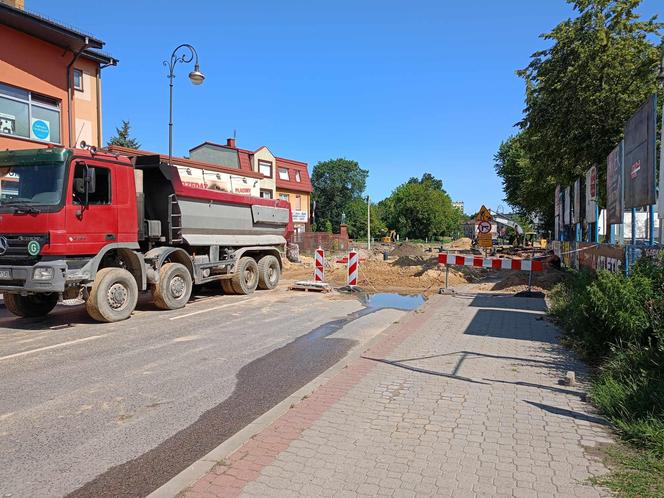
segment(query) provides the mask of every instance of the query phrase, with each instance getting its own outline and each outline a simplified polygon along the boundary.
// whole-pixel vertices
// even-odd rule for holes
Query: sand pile
[[[390,254],[390,256],[398,258],[404,256],[416,257],[418,256],[423,258],[426,257],[426,253],[424,249],[421,245],[417,244],[409,243],[402,243],[395,248]]]
[[[470,250],[472,247],[472,239],[465,237],[457,239],[447,245],[447,248],[451,249],[464,250]]]
[[[491,286],[490,290],[499,291],[519,292],[528,289],[529,272],[505,272],[505,277]],[[536,290],[549,291],[558,283],[562,281],[565,277],[565,272],[554,268],[546,268],[540,272],[533,272],[532,283],[532,287]]]

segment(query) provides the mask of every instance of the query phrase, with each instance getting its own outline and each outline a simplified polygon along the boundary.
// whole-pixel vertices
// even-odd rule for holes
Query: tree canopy
[[[116,135],[112,137],[108,142],[108,145],[114,145],[128,148],[133,149],[140,149],[140,143],[135,139],[130,136],[130,122],[123,120],[121,126],[116,128]]]
[[[350,238],[365,238],[367,235],[367,202],[366,198],[355,198],[347,205],[345,211],[349,234]],[[371,204],[371,233],[372,237],[376,237],[380,234],[385,231],[385,226],[382,220],[379,209],[376,204]]]
[[[507,202],[518,210],[553,220],[553,193],[557,183],[568,184],[594,164],[599,165],[600,187],[604,185],[607,155],[621,140],[625,122],[657,87],[656,81],[659,70],[660,50],[653,40],[661,35],[663,25],[654,18],[642,20],[636,11],[641,0],[569,0],[578,16],[560,23],[541,37],[552,42],[551,47],[533,54],[529,65],[516,73],[525,80],[526,90],[524,117],[519,124],[520,133],[502,143],[496,155],[496,171],[503,180]]]
[[[314,191],[312,196],[316,202],[316,227],[324,227],[329,220],[335,232],[337,232],[341,223],[342,213],[349,214],[345,211],[352,200],[361,198],[366,186],[368,171],[361,168],[357,162],[342,158],[319,162],[314,166],[311,179]]]
[[[407,182],[397,187],[387,199],[381,201],[380,205],[383,215],[383,220],[389,228],[397,229],[401,237],[420,239],[431,238],[435,236],[450,235],[456,233],[464,215],[459,210],[453,207],[450,197],[442,188],[442,181],[437,179],[427,172],[421,179],[412,178]]]

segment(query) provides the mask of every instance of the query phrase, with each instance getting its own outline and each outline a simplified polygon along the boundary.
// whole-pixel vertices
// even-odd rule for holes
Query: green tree
[[[116,135],[111,138],[108,142],[108,145],[114,145],[128,148],[133,149],[140,149],[140,143],[135,139],[130,136],[130,125],[129,121],[122,120],[122,123],[120,127],[116,128]]]
[[[360,198],[365,189],[368,171],[361,168],[357,162],[347,159],[339,158],[317,163],[314,167],[311,179],[314,191],[313,196],[316,203],[316,212],[317,226],[324,227],[329,220],[335,231],[338,231],[342,216],[350,202],[354,199]]]
[[[541,37],[553,43],[550,48],[533,54],[529,66],[517,72],[526,82],[526,106],[520,134],[502,144],[496,157],[498,174],[503,178],[508,202],[516,208],[532,214],[544,214],[549,221],[553,218],[553,194],[556,183],[568,184],[594,164],[599,165],[601,195],[606,173],[606,156],[621,139],[625,122],[656,88],[659,60],[659,49],[652,40],[660,36],[663,25],[654,18],[642,20],[636,12],[641,0],[568,0],[577,13],[576,17],[564,21]]]
[[[366,238],[367,234],[367,202],[366,198],[355,198],[347,205],[345,212],[350,238]],[[376,204],[371,204],[371,231],[372,237],[376,237],[385,231],[385,226],[381,218],[380,212]]]
[[[396,188],[390,196],[380,203],[380,208],[384,213],[384,220],[391,229],[397,230],[401,237],[420,239],[431,238],[435,236],[450,235],[456,233],[464,215],[457,209],[453,207],[450,197],[442,188],[442,182],[429,174],[425,174],[421,180],[412,179]]]

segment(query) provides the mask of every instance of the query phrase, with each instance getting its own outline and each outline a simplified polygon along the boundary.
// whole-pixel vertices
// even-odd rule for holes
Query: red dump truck
[[[156,305],[163,309],[181,309],[189,300],[193,285],[219,281],[224,293],[249,294],[257,288],[272,289],[279,283],[287,235],[292,229],[290,208],[287,202],[194,187],[182,182],[177,168],[161,161],[159,156],[128,157],[91,149],[48,148],[16,151],[0,151],[0,288],[7,310],[20,317],[34,317],[48,314],[60,299],[83,298],[90,317],[99,321],[112,322],[128,318],[136,306],[139,292],[151,292]]]

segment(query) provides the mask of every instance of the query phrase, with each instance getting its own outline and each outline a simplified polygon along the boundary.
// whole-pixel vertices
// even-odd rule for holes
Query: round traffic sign
[[[478,232],[483,234],[487,234],[491,232],[492,226],[490,222],[486,221],[481,221],[478,225]]]

